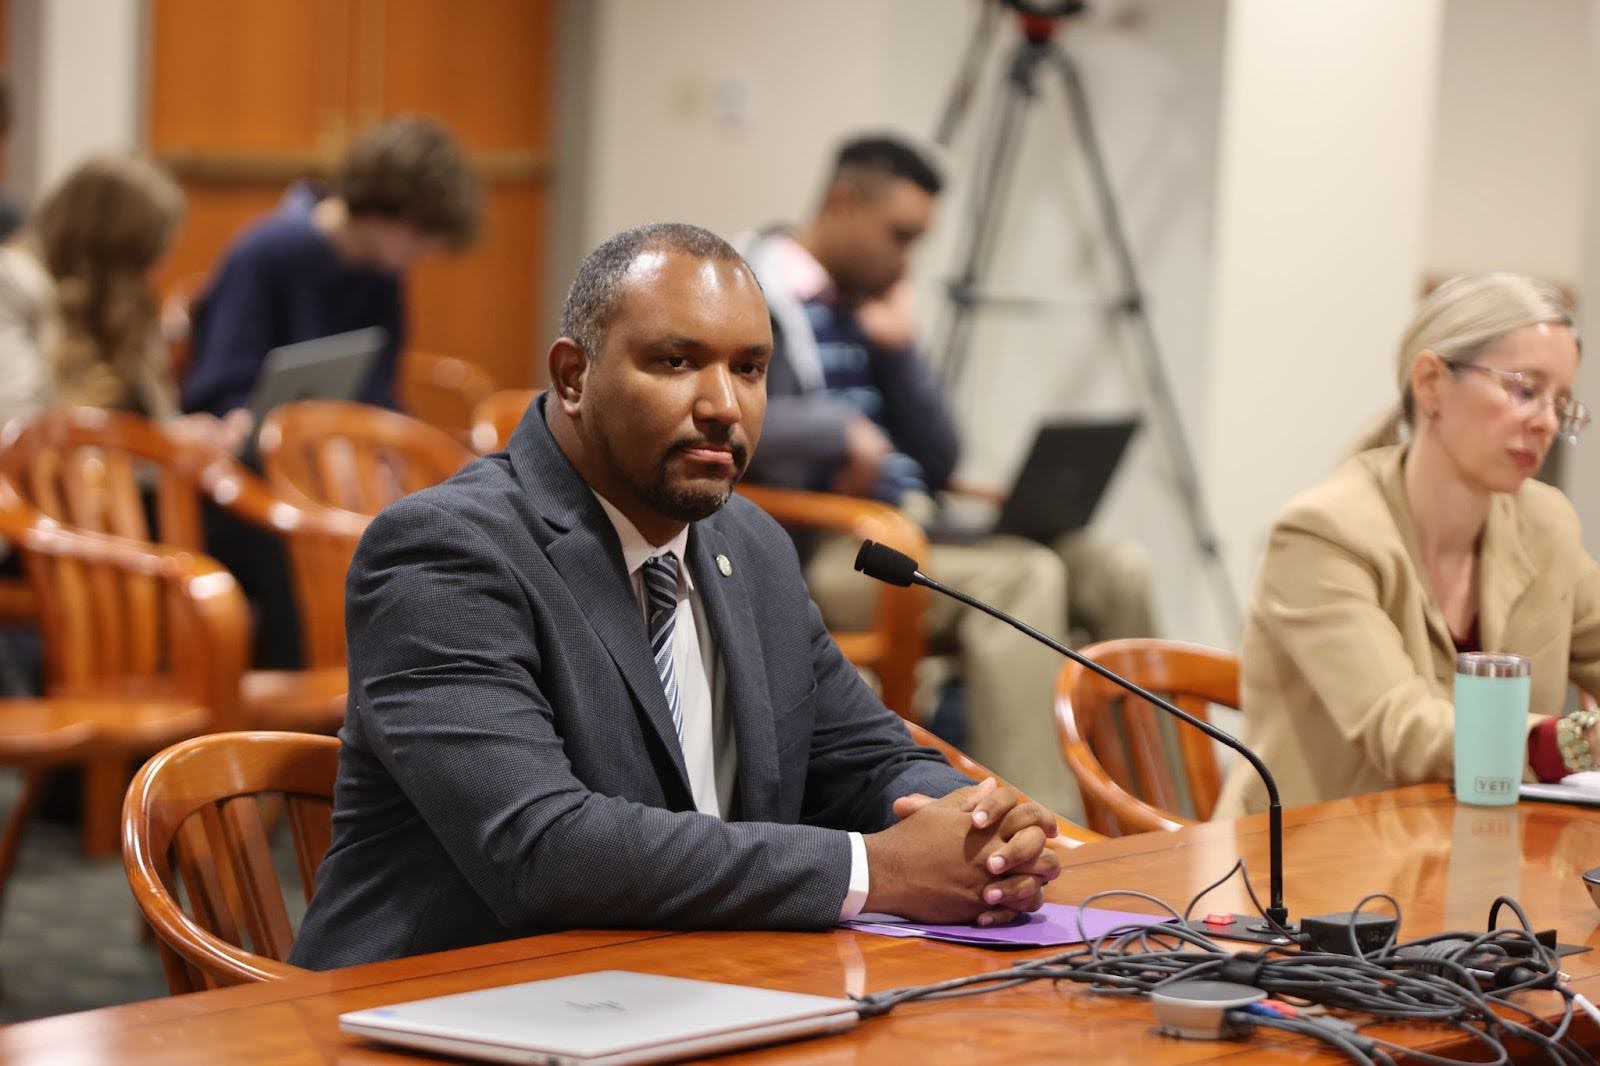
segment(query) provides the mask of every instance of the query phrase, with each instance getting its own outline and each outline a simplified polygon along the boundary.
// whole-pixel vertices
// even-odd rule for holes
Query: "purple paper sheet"
[[[1079,933],[1078,906],[1045,903],[1039,910],[1012,924],[995,927],[983,927],[961,924],[918,923],[880,915],[864,915],[842,924],[861,931],[897,937],[916,937],[981,946],[1056,946],[1081,943],[1085,936],[1092,939],[1115,929],[1135,925],[1164,924],[1176,921],[1169,915],[1156,915],[1091,908],[1083,911],[1083,934]]]

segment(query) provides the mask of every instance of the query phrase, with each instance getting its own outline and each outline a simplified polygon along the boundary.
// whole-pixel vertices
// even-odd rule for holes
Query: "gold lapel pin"
[[[719,570],[724,577],[730,577],[733,571],[732,563],[726,555],[718,554],[716,558],[717,565]]]

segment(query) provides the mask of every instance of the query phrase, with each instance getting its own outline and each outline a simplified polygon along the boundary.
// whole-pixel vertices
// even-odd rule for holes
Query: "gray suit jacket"
[[[688,558],[723,664],[738,753],[736,800],[727,822],[695,811],[673,725],[614,529],[544,424],[541,397],[502,452],[479,460],[445,483],[397,502],[375,518],[356,555],[347,584],[350,693],[336,790],[333,840],[291,962],[320,970],[567,928],[825,928],[836,921],[847,889],[851,857],[845,830],[876,831],[892,822],[892,799],[914,790],[939,796],[968,782],[932,751],[917,747],[839,653],[809,598],[790,542],[776,523],[739,497],[690,531]]]

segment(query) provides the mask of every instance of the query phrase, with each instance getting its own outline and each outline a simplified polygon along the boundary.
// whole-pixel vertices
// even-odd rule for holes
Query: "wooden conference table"
[[[877,991],[1002,967],[1028,956],[857,933],[672,933],[622,931],[563,933],[41,1020],[0,1029],[0,1060],[8,1062],[97,1063],[387,1063],[435,1060],[389,1052],[339,1033],[338,1013],[387,1003],[598,969],[623,968],[831,995]],[[1296,916],[1346,910],[1369,891],[1388,890],[1404,906],[1402,937],[1483,928],[1491,900],[1502,893],[1519,899],[1537,928],[1557,927],[1562,941],[1600,948],[1600,913],[1579,880],[1580,871],[1600,864],[1600,811],[1530,802],[1499,810],[1457,806],[1443,786],[1428,785],[1304,808],[1286,814],[1287,902]],[[965,1000],[908,1005],[842,1035],[753,1051],[717,1061],[825,1064],[1091,1062],[1177,1063],[1336,1062],[1345,1060],[1305,1039],[1260,1030],[1249,1041],[1212,1043],[1173,1040],[1156,1034],[1146,1002],[1098,996],[1077,985],[1040,982]],[[1243,854],[1265,892],[1266,819],[1258,817],[1108,841],[1069,852],[1050,897],[1069,904],[1102,889],[1133,887],[1180,905]],[[1478,1058],[1444,1029],[1391,1025],[1376,1031],[1416,1047]],[[1576,989],[1600,1001],[1600,950],[1564,960]],[[1251,909],[1236,880],[1215,893],[1199,911]],[[1600,1032],[1581,1015],[1574,1029],[1586,1047],[1600,1047]],[[1554,993],[1537,993],[1527,1005],[1550,1015],[1557,1009]],[[1149,909],[1133,902],[1105,902],[1122,909]]]

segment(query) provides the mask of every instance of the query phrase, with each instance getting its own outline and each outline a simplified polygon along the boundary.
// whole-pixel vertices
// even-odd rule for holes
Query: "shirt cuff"
[[[867,854],[862,834],[858,832],[850,832],[851,865],[848,891],[841,908],[840,921],[853,919],[863,911],[869,894],[869,875]]]

